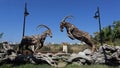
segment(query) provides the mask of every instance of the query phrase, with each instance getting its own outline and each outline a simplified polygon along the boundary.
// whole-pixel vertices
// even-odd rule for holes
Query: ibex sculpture
[[[60,24],[60,29],[62,33],[65,26],[69,39],[70,37],[72,40],[76,39],[84,42],[92,48],[92,52],[96,51],[95,50],[95,47],[91,39],[91,36],[86,32],[82,31],[77,28],[72,24],[68,22],[66,22],[66,19],[71,18],[74,16],[66,16],[62,21]]]
[[[25,36],[23,37],[19,46],[19,50],[21,50],[21,48],[23,53],[23,49],[25,46],[25,49],[29,50],[33,52],[32,50],[28,48],[28,46],[35,45],[36,47],[34,51],[35,52],[37,51],[35,50],[42,48],[45,40],[47,36],[50,36],[52,39],[52,33],[50,28],[45,25],[38,25],[37,29],[38,28],[43,27],[48,29],[41,34],[29,36]]]

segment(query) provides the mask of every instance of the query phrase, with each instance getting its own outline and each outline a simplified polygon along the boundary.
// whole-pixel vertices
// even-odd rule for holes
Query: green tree
[[[114,45],[120,45],[120,41],[119,43],[120,39],[120,21],[114,21],[113,24],[113,32],[114,32],[113,36],[114,38],[113,39]]]
[[[94,34],[94,38],[93,36],[92,38],[94,42],[94,44],[98,44],[99,41],[100,43],[100,37],[99,32],[95,32]]]
[[[112,43],[113,35],[113,31],[111,26],[110,25],[102,29],[102,34],[104,43],[105,42]]]
[[[112,26],[110,25],[103,28],[101,32],[102,32],[102,37],[103,43],[111,44],[116,43],[117,45],[118,42],[116,41],[120,41],[120,21],[117,21],[113,22]],[[98,42],[100,42],[100,33],[99,32],[95,32],[94,35],[95,35],[93,39]]]
[[[114,36],[114,40],[119,39],[120,39],[120,21],[117,21],[113,22],[113,28]]]

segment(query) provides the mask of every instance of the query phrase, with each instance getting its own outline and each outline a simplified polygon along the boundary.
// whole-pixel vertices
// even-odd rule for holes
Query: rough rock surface
[[[48,64],[52,66],[57,67],[61,66],[61,63],[64,67],[67,64],[71,63],[75,63],[79,65],[83,65],[88,64],[88,65],[93,64],[104,64],[115,65],[119,65],[120,63],[120,46],[114,46],[106,45],[102,45],[104,46],[100,46],[97,52],[91,53],[93,52],[89,49],[85,49],[84,51],[77,53],[79,54],[73,53],[74,54],[66,53],[55,53],[57,54],[49,53],[44,54],[42,53],[38,53],[31,55],[27,54],[29,55],[19,54],[15,53],[15,51],[13,50],[9,50],[2,53],[0,53],[0,64],[3,64],[7,62],[7,63],[18,64],[28,63],[37,64]],[[105,52],[105,54],[104,56],[104,51],[103,51],[102,47],[104,48]],[[105,56],[106,55],[107,58],[105,58]]]

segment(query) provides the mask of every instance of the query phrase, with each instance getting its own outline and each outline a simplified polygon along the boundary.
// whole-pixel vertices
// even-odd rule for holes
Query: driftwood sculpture
[[[35,53],[37,49],[41,49],[43,46],[45,40],[47,36],[50,36],[52,39],[52,33],[50,28],[44,25],[38,25],[37,29],[38,28],[43,27],[48,29],[41,34],[29,36],[25,36],[23,37],[19,46],[19,50],[21,50],[21,48],[23,53],[23,47],[24,48],[31,51],[32,53],[33,51],[27,47],[29,47],[29,46],[33,45],[37,46],[36,47],[34,51]]]
[[[86,32],[82,31],[77,28],[72,24],[68,22],[66,22],[66,19],[71,18],[73,17],[71,16],[66,16],[62,21],[60,25],[60,29],[62,33],[65,26],[69,39],[70,37],[72,40],[76,39],[84,42],[89,45],[92,49],[92,53],[93,52],[95,51],[95,47],[91,39],[91,36]]]
[[[14,48],[12,47],[11,47],[9,43],[6,41],[2,42],[3,45],[2,46],[4,51],[6,51]]]

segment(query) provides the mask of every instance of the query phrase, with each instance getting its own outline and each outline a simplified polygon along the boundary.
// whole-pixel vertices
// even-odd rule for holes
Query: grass
[[[1,65],[0,68],[55,68],[51,66],[46,64],[38,64],[40,65],[34,64],[27,64],[15,66],[13,66],[9,64],[3,64],[5,65]]]
[[[0,68],[56,68],[49,65],[45,64],[34,65],[36,64],[26,64],[17,66],[13,66],[9,64],[3,64],[5,65],[1,65]],[[65,67],[62,68],[120,68],[120,66],[116,67],[109,66],[105,65],[81,65],[72,64],[68,65]]]

